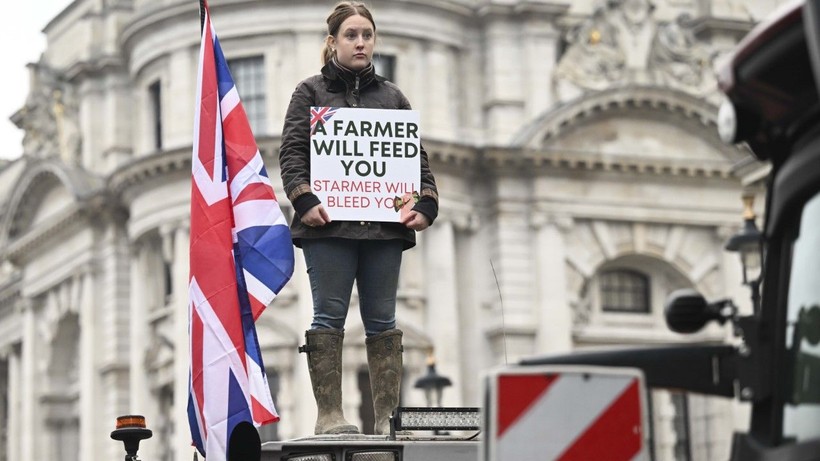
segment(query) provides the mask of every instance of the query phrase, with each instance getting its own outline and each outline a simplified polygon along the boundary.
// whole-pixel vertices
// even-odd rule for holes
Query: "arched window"
[[[648,276],[640,272],[623,269],[604,271],[600,276],[600,287],[601,307],[604,312],[631,313],[649,313],[651,305],[650,300],[650,285]]]

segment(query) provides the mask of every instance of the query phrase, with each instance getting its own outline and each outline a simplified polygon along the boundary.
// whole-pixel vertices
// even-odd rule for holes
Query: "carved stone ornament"
[[[558,100],[567,101],[591,90],[595,91],[626,84],[653,85],[677,88],[697,96],[703,97],[715,92],[712,59],[715,55],[706,45],[695,37],[692,19],[684,13],[671,23],[658,22],[654,16],[654,4],[649,0],[608,0],[600,5],[590,17],[566,33],[565,40],[567,47],[560,59],[553,75],[553,87]]]
[[[30,74],[30,90],[24,106],[13,118],[14,123],[24,131],[23,148],[24,155],[40,158],[60,157],[66,164],[76,164],[79,159],[81,144],[78,103],[73,87],[62,79],[56,72],[40,64],[30,64],[29,68]]]
[[[627,24],[633,28],[637,28],[641,26],[649,20],[654,10],[654,5],[648,0],[622,0],[621,5],[620,12]]]
[[[681,14],[672,23],[660,24],[649,59],[650,67],[654,70],[658,82],[685,90],[694,93],[700,93],[706,87],[713,87],[715,83],[714,75],[711,71],[713,54],[698,42],[693,32],[691,17],[687,14]]]
[[[601,90],[618,81],[623,79],[626,61],[626,57],[618,36],[619,30],[607,19],[608,11],[604,8],[598,8],[589,19],[567,34],[566,41],[570,44],[557,66],[554,77],[558,81],[566,81],[585,89]]]

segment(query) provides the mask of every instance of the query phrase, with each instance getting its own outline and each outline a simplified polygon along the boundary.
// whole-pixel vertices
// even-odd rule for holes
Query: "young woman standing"
[[[320,74],[308,78],[299,83],[290,101],[283,130],[280,157],[281,174],[285,191],[295,210],[291,230],[294,244],[303,250],[311,287],[314,313],[312,323],[305,335],[306,343],[299,351],[307,353],[310,375],[318,410],[315,434],[357,433],[359,429],[345,420],[342,410],[341,380],[344,328],[354,280],[358,287],[360,310],[366,334],[366,347],[374,405],[376,434],[389,434],[389,416],[399,403],[402,362],[402,331],[396,328],[396,300],[402,252],[415,245],[415,231],[422,231],[432,224],[438,213],[438,194],[426,152],[421,148],[420,170],[421,186],[418,203],[398,222],[332,221],[320,200],[312,191],[310,185],[310,106],[388,109],[410,109],[410,104],[397,86],[376,74],[372,62],[376,36],[376,25],[371,13],[362,2],[344,1],[337,4],[327,19],[327,35],[322,55],[323,66]]]

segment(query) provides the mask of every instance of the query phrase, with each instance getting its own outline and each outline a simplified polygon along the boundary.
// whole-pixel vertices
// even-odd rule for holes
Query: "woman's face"
[[[331,47],[335,49],[336,57],[337,61],[343,66],[352,70],[357,71],[363,69],[368,66],[371,61],[375,43],[375,33],[373,25],[368,19],[360,15],[354,15],[346,19],[341,25],[338,33],[336,37],[330,36],[329,38]]]

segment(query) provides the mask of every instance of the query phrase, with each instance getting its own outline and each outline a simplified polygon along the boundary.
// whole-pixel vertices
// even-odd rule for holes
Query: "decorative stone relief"
[[[670,23],[657,21],[653,15],[655,7],[651,0],[609,0],[601,3],[592,16],[566,33],[565,40],[567,48],[557,65],[553,78],[553,87],[558,100],[567,101],[589,91],[598,91],[623,84],[655,85],[677,88],[695,95],[704,97],[716,92],[712,63],[716,53],[705,43],[699,41],[695,36],[691,18],[686,12]]]
[[[618,38],[619,31],[607,20],[608,8],[602,7],[596,10],[592,16],[575,29],[568,32],[566,38],[569,46],[557,65],[553,78],[558,83],[567,82],[583,89],[602,90],[623,78],[626,62],[626,56]]]
[[[23,140],[24,155],[40,158],[60,157],[66,164],[76,164],[79,160],[81,144],[81,136],[79,126],[79,104],[73,87],[52,70],[40,64],[33,64],[29,66],[30,72],[30,90],[24,106],[13,118],[14,123],[25,132]]]
[[[674,22],[659,25],[658,30],[649,59],[649,67],[654,70],[656,81],[662,84],[666,84],[696,94],[703,94],[707,88],[713,88],[715,84],[715,78],[710,70],[712,66],[712,54],[697,39],[694,34],[691,17],[685,13],[678,16]]]

